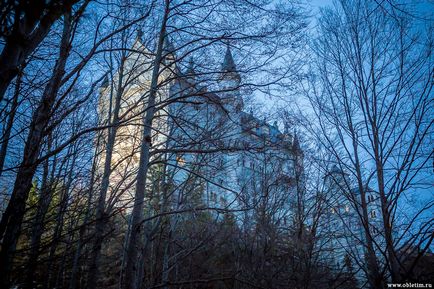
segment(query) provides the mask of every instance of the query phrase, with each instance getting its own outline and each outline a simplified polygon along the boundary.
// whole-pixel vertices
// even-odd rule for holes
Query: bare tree
[[[319,36],[314,46],[317,59],[309,88],[309,97],[318,125],[313,128],[324,149],[330,153],[340,169],[348,171],[351,178],[357,181],[358,197],[348,194],[348,198],[355,206],[365,233],[364,242],[367,251],[368,279],[372,287],[381,288],[390,275],[392,282],[401,282],[406,275],[402,260],[406,258],[401,248],[408,246],[421,247],[420,255],[424,253],[432,240],[429,232],[432,222],[423,218],[424,212],[434,205],[429,200],[408,214],[404,211],[405,199],[411,197],[413,189],[424,194],[424,181],[430,168],[431,151],[428,144],[432,134],[432,121],[428,115],[432,107],[432,40],[421,37],[414,29],[414,23],[405,12],[383,7],[377,2],[350,1],[337,3],[334,8],[324,10],[320,19]],[[382,227],[381,238],[374,238],[372,232],[375,215],[367,195],[373,191],[378,202]],[[352,185],[347,183],[344,190],[351,190]]]
[[[2,101],[5,93],[11,81],[15,78],[28,57],[34,51],[47,35],[55,22],[62,16],[70,11],[75,4],[80,1],[74,0],[72,1],[35,1],[30,4],[25,1],[6,1],[1,4],[1,15],[0,20],[1,30],[0,34],[4,41],[4,45],[0,57],[1,68],[0,73],[0,101]],[[90,1],[84,1],[77,9],[83,11]]]
[[[236,263],[234,255],[226,260],[217,255],[208,263],[211,277],[205,271],[193,271],[205,259],[204,253],[218,250],[229,256],[231,247],[238,245],[237,211],[244,212],[254,207],[261,212],[263,233],[252,238],[260,238],[265,245],[268,232],[275,232],[277,220],[270,220],[266,215],[270,213],[277,218],[284,198],[269,172],[264,177],[270,187],[258,190],[255,202],[242,206],[242,195],[232,188],[233,184],[215,179],[219,172],[236,164],[224,160],[242,151],[259,152],[259,147],[251,148],[238,141],[240,127],[232,114],[240,115],[243,107],[242,90],[261,90],[281,82],[290,72],[289,68],[270,70],[272,66],[286,58],[284,50],[298,41],[295,35],[305,27],[297,10],[291,5],[274,6],[271,2],[249,3],[242,1],[166,1],[162,4],[153,1],[144,12],[142,4],[131,1],[106,6],[102,3],[94,3],[110,9],[96,9],[96,15],[84,13],[87,2],[63,15],[63,33],[59,33],[57,23],[53,20],[53,30],[46,30],[47,36],[22,58],[27,61],[24,82],[18,76],[15,94],[4,108],[10,112],[3,120],[7,129],[4,134],[2,153],[6,160],[4,171],[17,171],[8,206],[2,217],[0,229],[2,238],[1,263],[6,270],[2,285],[24,281],[27,288],[42,282],[46,288],[114,285],[120,268],[122,287],[165,286],[180,284],[241,284],[247,288],[250,283],[235,272],[236,268],[247,268]],[[218,188],[234,197],[216,199],[212,206],[204,202],[204,196],[211,192],[206,187]],[[184,70],[191,55],[195,56],[198,71]],[[240,65],[237,72],[231,49],[239,51]],[[186,279],[175,272],[194,262],[199,262],[185,270]],[[94,152],[86,151],[83,144],[97,142]],[[51,44],[60,48],[55,58],[49,50]],[[98,110],[94,95],[96,86],[100,86]],[[13,150],[16,167],[5,156]],[[270,75],[264,80],[255,79],[255,73]],[[137,25],[144,31],[131,39]],[[7,148],[9,139],[17,142],[19,146]],[[168,123],[177,129],[176,135],[167,130]],[[29,108],[34,110],[31,116],[20,113]],[[90,23],[95,24],[96,33],[89,33]],[[263,166],[273,166],[272,160],[267,158]],[[17,128],[17,135],[10,135],[10,128]],[[44,14],[52,6],[44,2]],[[203,111],[208,113],[204,119],[197,118]],[[222,57],[226,52],[224,66],[220,65]],[[164,238],[165,242],[155,242],[157,237]],[[198,221],[200,225],[196,231],[193,224]],[[222,270],[226,263],[232,270]],[[34,80],[26,76],[36,74]],[[108,71],[106,77],[99,71]],[[273,168],[279,171],[280,163]]]

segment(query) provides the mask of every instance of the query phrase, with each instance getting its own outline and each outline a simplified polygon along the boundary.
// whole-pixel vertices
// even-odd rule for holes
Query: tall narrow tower
[[[302,181],[304,177],[304,165],[303,167],[304,155],[302,148],[301,150],[299,139],[297,133],[298,132],[294,132],[294,138],[292,144],[291,150],[292,150],[294,165],[293,164],[294,170],[294,175]]]
[[[227,109],[232,109],[236,112],[241,112],[243,108],[244,104],[240,92],[241,77],[237,70],[229,45],[227,45],[225,56],[222,64],[220,80],[220,88],[223,92],[221,95],[222,100],[225,105]]]

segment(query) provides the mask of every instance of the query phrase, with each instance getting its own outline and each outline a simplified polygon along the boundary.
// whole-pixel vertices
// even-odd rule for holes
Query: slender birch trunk
[[[152,126],[152,122],[155,112],[155,107],[158,85],[160,66],[162,59],[162,53],[164,42],[166,35],[166,25],[169,14],[169,0],[165,0],[165,9],[161,25],[152,74],[150,91],[146,108],[147,108],[143,122],[144,126],[140,148],[140,154],[139,167],[137,176],[136,191],[132,213],[131,231],[127,248],[126,262],[124,270],[125,277],[123,287],[125,289],[137,289],[138,282],[137,277],[140,275],[137,269],[141,267],[137,264],[139,253],[143,247],[142,241],[144,214],[144,202],[146,186],[146,181],[150,156]]]
[[[111,115],[108,116],[110,127],[108,131],[107,143],[105,153],[103,176],[97,204],[96,212],[95,233],[94,242],[91,254],[87,284],[88,288],[95,288],[99,277],[99,260],[101,255],[101,251],[106,222],[107,222],[106,201],[110,180],[113,152],[116,139],[117,129],[119,122],[119,116],[122,96],[124,91],[123,82],[123,72],[125,60],[125,56],[123,56],[121,61],[119,77],[117,87],[115,94],[115,104],[113,110],[113,118],[111,121]]]

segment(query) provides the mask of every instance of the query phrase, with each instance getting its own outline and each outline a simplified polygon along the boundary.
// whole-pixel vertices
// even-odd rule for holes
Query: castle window
[[[374,210],[372,210],[370,214],[371,216],[371,218],[376,218],[376,211]]]

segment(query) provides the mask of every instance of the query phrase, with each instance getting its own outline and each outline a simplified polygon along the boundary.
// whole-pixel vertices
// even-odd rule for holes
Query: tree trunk
[[[7,150],[12,129],[15,117],[16,111],[18,107],[18,101],[20,93],[21,81],[22,74],[20,73],[17,78],[12,103],[7,122],[6,126],[5,131],[2,137],[3,139],[2,144],[0,150],[0,175],[1,177],[3,171],[5,159],[6,159]]]
[[[382,161],[380,157],[380,152],[378,136],[378,131],[375,127],[373,132],[374,148],[374,152],[376,167],[377,180],[378,184],[378,188],[380,199],[383,222],[384,231],[384,235],[386,243],[386,249],[388,257],[389,264],[392,282],[395,283],[400,283],[399,264],[394,249],[393,236],[392,227],[392,223],[390,219],[390,215],[388,205],[387,197],[385,191],[385,187],[383,169]]]
[[[17,75],[19,71],[19,67],[23,65],[29,55],[34,51],[47,35],[55,21],[61,17],[65,13],[70,13],[71,7],[79,0],[68,0],[61,3],[46,5],[40,5],[40,3],[21,3],[22,1],[16,5],[24,6],[26,10],[23,17],[19,17],[15,14],[14,25],[11,34],[6,38],[6,42],[0,56],[0,102],[2,101],[10,83]],[[82,7],[83,9],[89,1],[85,1]]]
[[[34,274],[37,266],[37,262],[39,255],[41,237],[43,233],[44,227],[45,216],[48,211],[49,207],[52,197],[52,185],[53,177],[48,176],[49,172],[49,163],[48,158],[44,164],[44,172],[42,184],[41,189],[41,193],[38,202],[38,206],[36,216],[33,225],[31,237],[31,241],[29,257],[26,270],[26,278],[24,288],[29,289],[33,288]],[[51,146],[51,141],[49,136],[48,145],[48,151]],[[53,165],[53,173],[55,170],[55,165]]]
[[[91,170],[90,185],[88,192],[88,198],[86,207],[85,216],[82,224],[79,230],[79,237],[77,241],[76,249],[73,260],[69,289],[75,289],[77,285],[77,276],[79,267],[79,263],[83,246],[83,241],[86,232],[87,224],[91,216],[92,197],[93,193],[95,179],[96,165],[97,161],[97,157],[95,155],[93,162]],[[100,139],[98,136],[97,141],[97,148],[100,142]]]
[[[355,134],[353,130],[351,130],[352,136],[353,137],[352,142],[354,151],[355,159],[355,166],[357,177],[358,188],[360,193],[360,199],[362,215],[362,222],[365,240],[366,240],[366,256],[367,270],[368,274],[367,278],[373,289],[374,288],[382,288],[384,287],[382,275],[380,271],[376,255],[375,256],[374,246],[371,234],[369,230],[370,229],[369,222],[369,218],[366,199],[366,194],[365,187],[362,181],[362,175],[360,167],[360,163],[358,153],[358,147],[356,138]]]
[[[54,281],[56,276],[53,267],[57,248],[62,236],[63,227],[64,223],[64,218],[67,208],[69,197],[69,192],[72,179],[69,175],[67,185],[62,190],[61,199],[57,213],[56,221],[56,225],[54,230],[49,256],[49,262],[47,270],[47,278],[45,279],[46,283],[45,288],[50,288]]]
[[[8,288],[9,284],[9,274],[11,269],[17,243],[21,228],[22,222],[25,212],[26,201],[28,197],[32,184],[32,180],[37,168],[37,161],[46,127],[51,117],[50,113],[60,86],[70,47],[69,41],[71,28],[70,13],[65,16],[63,33],[60,48],[60,54],[52,76],[45,89],[40,103],[33,116],[24,150],[23,159],[19,168],[11,197],[0,224],[0,238],[3,237],[2,249],[0,253],[0,266],[3,272],[0,278],[0,287],[4,288]]]
[[[17,75],[19,70],[19,66],[23,64],[29,54],[25,49],[22,44],[18,43],[15,39],[6,44],[0,56],[0,103],[3,99],[5,94],[8,87],[10,83]]]
[[[116,92],[115,105],[113,109],[113,120],[111,121],[111,115],[108,115],[108,119],[111,126],[108,131],[107,143],[105,153],[104,168],[100,191],[96,210],[95,233],[94,242],[91,254],[87,284],[88,288],[95,288],[99,277],[99,259],[100,259],[104,233],[107,220],[106,203],[107,194],[110,182],[112,159],[113,151],[116,139],[117,129],[119,122],[119,115],[123,91],[123,73],[125,58],[123,55],[119,70],[120,72]]]
[[[165,9],[162,21],[152,75],[150,92],[148,100],[146,113],[144,119],[144,127],[140,149],[140,154],[139,167],[137,176],[136,191],[132,213],[131,231],[127,248],[126,265],[123,271],[125,275],[123,289],[137,289],[137,277],[140,275],[138,271],[139,266],[137,264],[139,253],[143,247],[143,239],[144,201],[146,186],[146,180],[150,155],[152,126],[152,122],[155,112],[155,105],[158,85],[158,81],[164,41],[166,36],[166,27],[169,11],[169,0],[165,0]]]

